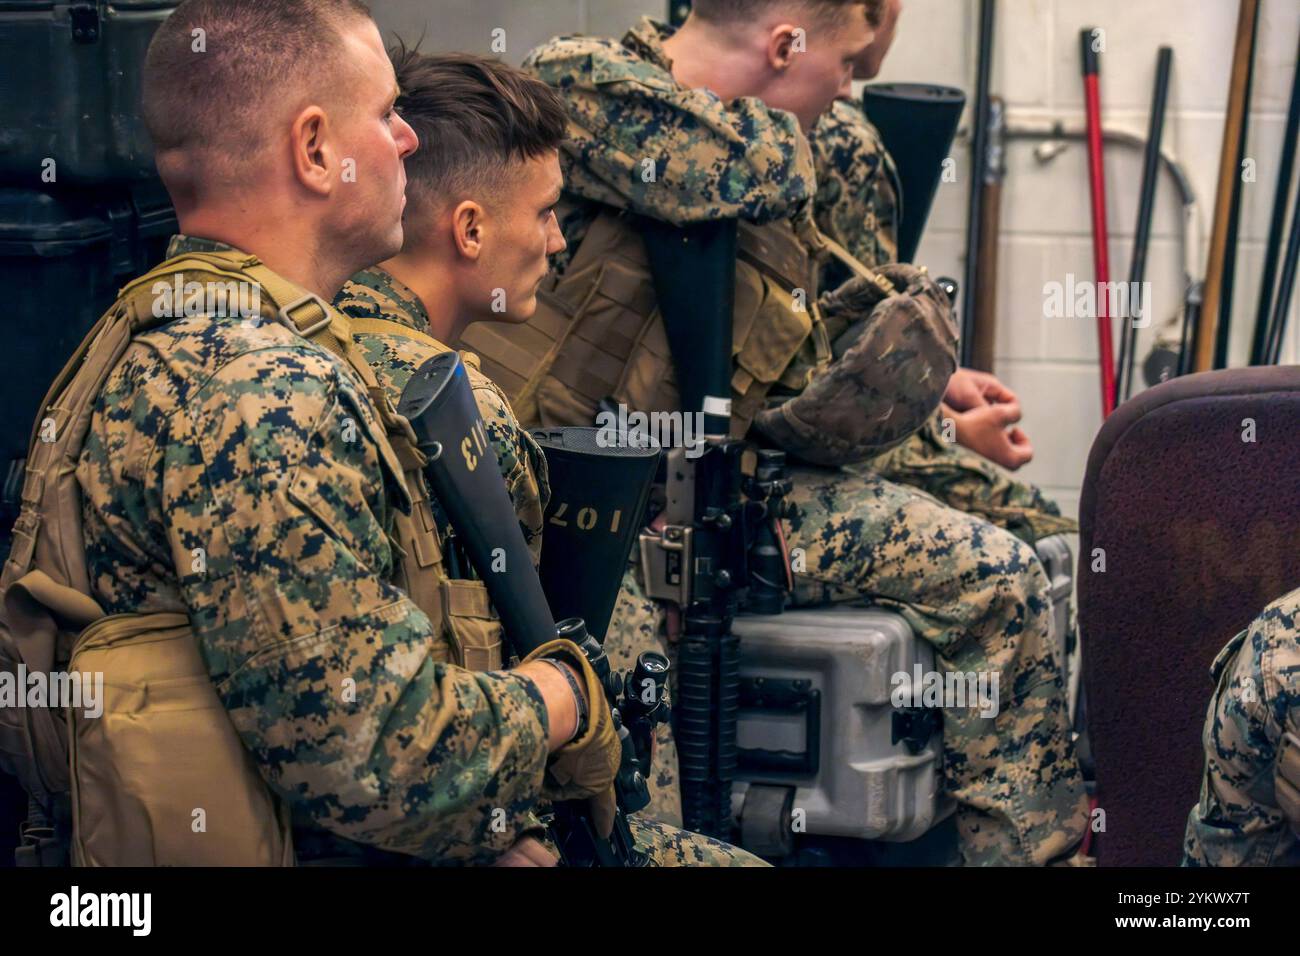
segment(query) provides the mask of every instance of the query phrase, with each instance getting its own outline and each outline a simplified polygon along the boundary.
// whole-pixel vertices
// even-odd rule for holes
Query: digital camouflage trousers
[[[951,509],[920,490],[872,475],[793,468],[794,488],[788,545],[805,572],[796,576],[796,604],[860,599],[895,611],[934,649],[940,670],[998,675],[999,707],[997,715],[984,718],[976,708],[945,708],[943,729],[945,789],[958,803],[957,822],[965,864],[1042,865],[1070,851],[1083,835],[1087,800],[1072,742],[1061,665],[1053,653],[1049,585],[1035,551],[1017,537],[979,517]]]
[[[1050,637],[1051,610],[1046,577],[1030,543],[1046,535],[1077,530],[1036,487],[1015,481],[981,457],[942,440],[937,419],[901,447],[869,464],[906,483],[896,483],[860,466],[851,472],[809,468],[792,468],[795,489],[790,499],[799,514],[789,525],[789,548],[801,548],[804,573],[797,575],[796,604],[863,600],[895,610],[936,650],[941,670],[999,673],[1000,707],[996,717],[980,717],[977,710],[947,710],[944,717],[945,785],[958,804],[957,820],[963,858],[968,865],[999,864],[1041,865],[1070,851],[1082,836],[1086,820],[1086,795],[1071,741],[1066,693]],[[613,665],[625,671],[642,650],[668,652],[662,607],[646,597],[635,575],[628,573],[604,645]],[[652,804],[641,814],[678,825],[681,820],[676,754],[669,727],[660,727],[652,776]]]

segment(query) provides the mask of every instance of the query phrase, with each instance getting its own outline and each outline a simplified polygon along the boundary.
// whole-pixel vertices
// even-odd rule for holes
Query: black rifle
[[[607,838],[595,831],[585,801],[557,802],[553,828],[563,862],[572,866],[637,866],[649,861],[635,846],[626,815],[644,807],[649,801],[645,770],[625,721],[642,726],[649,716],[660,716],[669,662],[661,655],[645,653],[626,680],[612,673],[602,648],[580,618],[569,618],[556,624],[509,497],[458,353],[444,353],[427,360],[416,372],[403,391],[397,410],[411,422],[421,450],[429,459],[423,470],[433,493],[489,593],[514,653],[520,657],[558,636],[572,640],[582,649],[602,682],[623,747],[622,764],[615,782],[617,809],[612,834]],[[636,450],[648,467],[641,486],[634,487],[632,507],[644,499],[658,453]],[[653,691],[630,700],[622,700],[623,685],[644,689],[649,681]],[[617,564],[619,578],[627,558],[626,550]]]
[[[551,609],[558,618],[579,617],[585,621],[589,632],[603,641],[631,549],[639,532],[661,454],[647,436],[630,435],[611,429],[570,427],[532,430],[531,434],[545,452],[551,495],[546,509],[540,575]]]
[[[780,543],[778,522],[789,485],[784,473],[784,453],[756,450],[747,442],[729,438],[736,229],[735,221],[709,222],[682,228],[643,218],[638,227],[644,241],[680,391],[682,412],[702,415],[704,447],[669,451],[662,530],[641,535],[641,555],[648,596],[674,602],[682,609],[683,631],[678,647],[678,687],[673,711],[678,751],[685,828],[716,837],[727,837],[732,827],[731,792],[737,766],[737,720],[739,705],[739,643],[730,626],[742,602],[760,613],[780,613],[788,588],[789,568]]]
[[[869,84],[863,91],[862,109],[878,132],[898,171],[899,211],[897,253],[899,262],[913,263],[948,157],[966,99],[962,90],[927,84],[907,83]]]

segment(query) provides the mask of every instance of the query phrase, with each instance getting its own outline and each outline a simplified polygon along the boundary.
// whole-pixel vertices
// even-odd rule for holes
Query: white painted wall
[[[1101,80],[1104,126],[1145,136],[1157,46],[1174,47],[1174,66],[1164,138],[1165,149],[1184,165],[1198,197],[1202,241],[1196,260],[1203,266],[1211,223],[1237,4],[1228,0],[1003,0],[999,3],[992,91],[1007,100],[1009,123],[1084,122],[1077,33],[1089,25],[1106,29]],[[1036,447],[1036,458],[1020,472],[1055,496],[1073,514],[1089,448],[1101,421],[1094,321],[1044,318],[1043,283],[1093,277],[1085,150],[1077,142],[1047,164],[1034,159],[1034,142],[1016,141],[1009,146],[1002,214],[996,372],[1023,397],[1026,428]],[[378,0],[372,4],[381,26],[410,39],[426,33],[426,49],[489,51],[494,27],[506,30],[506,60],[517,63],[533,45],[559,33],[621,34],[640,14],[665,15],[666,1],[633,0]],[[1234,304],[1233,364],[1241,364],[1248,349],[1300,23],[1300,2],[1263,0],[1247,154],[1256,160],[1256,182],[1245,183]],[[880,80],[933,82],[973,90],[976,49],[976,0],[906,0],[899,33]],[[958,179],[940,189],[918,260],[937,274],[962,275],[968,155],[964,144],[957,146]],[[1106,156],[1112,280],[1127,277],[1141,171],[1141,152],[1114,148]],[[1166,178],[1161,183],[1148,261],[1156,323],[1180,307],[1182,287],[1174,191]],[[1283,361],[1300,362],[1300,300],[1294,303]],[[1138,357],[1145,356],[1155,326],[1140,333]]]

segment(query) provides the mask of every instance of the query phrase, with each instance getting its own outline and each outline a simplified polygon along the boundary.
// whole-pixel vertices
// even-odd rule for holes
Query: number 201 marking
[[[583,507],[577,511],[574,521],[579,530],[588,531],[594,529],[600,519],[597,510],[590,507]],[[569,509],[569,502],[559,502],[557,508],[548,521],[559,527],[567,527],[569,523],[564,517]],[[616,534],[621,526],[621,509],[617,509],[612,514],[608,531],[612,534]]]

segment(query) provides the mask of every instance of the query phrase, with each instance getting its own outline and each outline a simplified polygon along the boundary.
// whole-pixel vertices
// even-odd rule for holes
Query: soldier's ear
[[[790,66],[794,53],[794,42],[797,28],[794,24],[782,23],[772,28],[768,35],[767,44],[768,67],[779,72],[783,72]]]
[[[291,127],[291,153],[294,175],[304,188],[322,195],[329,195],[333,186],[333,180],[340,174],[335,168],[334,150],[330,141],[330,126],[325,112],[318,106],[312,105],[303,109],[295,119]]]
[[[454,207],[451,216],[452,236],[458,255],[472,261],[477,261],[483,253],[483,246],[485,226],[485,211],[481,205],[472,200],[464,200]]]

